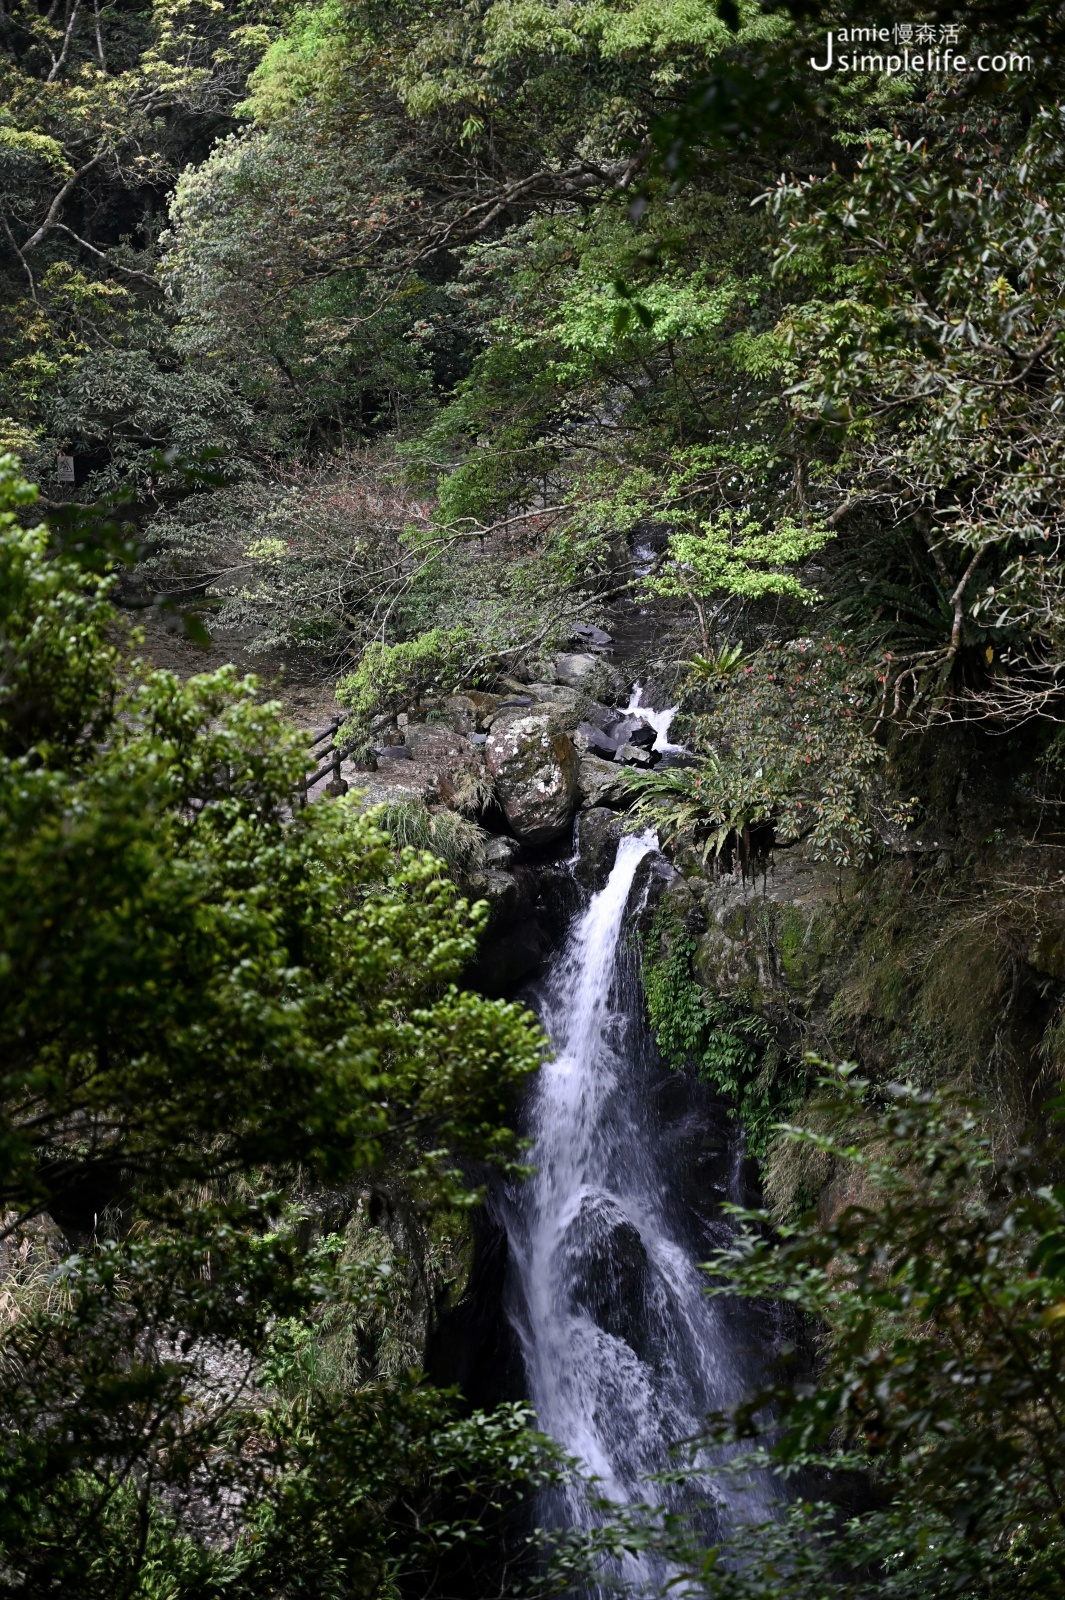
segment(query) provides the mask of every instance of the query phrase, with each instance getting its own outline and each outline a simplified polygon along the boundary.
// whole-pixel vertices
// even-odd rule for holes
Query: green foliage
[[[548,503],[573,525],[609,536],[629,531],[643,518],[689,523],[747,512],[772,523],[793,509],[779,487],[780,357],[769,350],[774,319],[772,286],[760,271],[764,222],[731,195],[714,192],[651,212],[640,228],[613,202],[585,216],[543,218],[494,248],[470,251],[460,290],[467,306],[480,317],[484,347],[469,375],[408,453],[455,463],[439,487],[445,514],[491,520],[509,508]],[[661,253],[650,266],[645,227],[666,234]],[[739,472],[750,465],[745,502],[731,491]]]
[[[389,1595],[400,1576],[432,1588],[432,1572],[458,1544],[476,1544],[496,1510],[559,1476],[559,1469],[519,1406],[461,1419],[449,1397],[432,1390],[409,1371],[338,1388],[292,1366],[292,1331],[310,1337],[345,1305],[362,1314],[389,1295],[388,1278],[339,1272],[330,1247],[306,1254],[288,1226],[249,1234],[191,1212],[187,1234],[122,1246],[110,1241],[64,1264],[65,1304],[28,1315],[6,1332],[0,1390],[10,1443],[0,1473],[0,1548],[30,1594],[59,1589],[74,1596],[259,1596],[278,1592],[331,1597]],[[434,1511],[441,1490],[451,1492],[447,1516]]]
[[[250,95],[239,110],[265,127],[277,121],[310,96],[323,91],[331,98],[341,91],[342,77],[349,55],[356,45],[355,8],[340,0],[321,0],[317,3],[296,5],[286,20],[285,30],[271,42],[249,80]]]
[[[717,519],[705,522],[696,530],[671,532],[664,568],[644,580],[644,591],[658,596],[689,598],[699,616],[703,647],[709,654],[713,618],[706,615],[705,602],[719,600],[714,618],[730,599],[758,600],[770,595],[791,598],[809,606],[817,597],[792,573],[780,569],[803,562],[823,547],[832,534],[823,527],[803,527],[791,517],[784,517],[772,528],[764,531],[753,518],[736,519],[726,510]]]
[[[161,273],[175,300],[179,319],[174,338],[183,355],[204,371],[224,377],[254,405],[276,448],[325,443],[334,448],[384,422],[397,423],[432,377],[431,351],[416,334],[428,316],[446,311],[438,292],[407,273],[367,272],[365,259],[385,214],[414,203],[400,171],[390,170],[387,154],[364,136],[353,148],[346,127],[335,128],[308,109],[293,125],[236,136],[217,144],[208,161],[185,172],[174,190]]]
[[[108,584],[49,551],[45,529],[22,530],[9,509],[0,525],[2,632],[8,659],[0,711],[0,855],[3,861],[3,1030],[6,1037],[2,1193],[45,1202],[52,1188],[41,1176],[38,1153],[48,1148],[58,1184],[64,1169],[134,1174],[160,1188],[175,1178],[283,1159],[339,1176],[374,1158],[388,1132],[390,1095],[398,1095],[415,1163],[425,1164],[424,1130],[478,1146],[512,1084],[539,1061],[538,1035],[519,1011],[460,993],[453,985],[473,951],[482,916],[457,899],[433,859],[408,848],[394,861],[385,835],[345,805],[289,810],[306,764],[303,740],[229,668],[182,684],[164,672],[119,679]],[[7,504],[33,499],[7,463]],[[292,1096],[302,1104],[298,1130],[291,1123]]]
[[[1046,13],[974,18],[974,38],[1005,23],[1043,41],[1032,79],[1010,83],[811,82],[809,29],[835,20],[676,0],[496,1],[459,9],[418,1],[48,7],[12,0],[0,16],[1,436],[50,475],[60,447],[102,486],[136,481],[162,592],[197,591],[256,648],[308,651],[340,672],[350,740],[427,693],[541,659],[616,592],[650,601],[670,661],[692,655],[681,720],[700,764],[635,777],[636,813],[709,855],[745,854],[752,832],[843,867],[870,857],[888,726],[971,717],[1005,728],[1060,715],[1065,605],[1060,582],[1063,122],[1044,62],[1058,59],[1061,26]],[[362,820],[345,804],[292,808],[307,751],[254,687],[223,672],[183,684],[125,665],[101,547],[83,532],[27,530],[26,495],[8,475],[0,539],[0,1192],[16,1209],[100,1207],[124,1239],[80,1258],[51,1299],[30,1279],[0,1379],[15,1422],[0,1529],[23,1587],[72,1593],[430,1593],[428,1568],[459,1533],[436,1530],[424,1486],[467,1452],[484,1506],[506,1454],[521,1484],[541,1482],[518,1418],[457,1424],[442,1399],[402,1375],[398,1331],[385,1370],[362,1359],[387,1319],[382,1272],[349,1273],[351,1243],[309,1266],[257,1192],[269,1181],[347,1181],[383,1162],[407,1193],[461,1199],[455,1157],[509,1159],[508,1105],[540,1045],[529,1021],[457,988],[485,914],[462,905],[434,853],[459,871],[476,863],[480,837],[468,821],[403,805]],[[1037,1245],[1061,1224],[1030,1168],[998,1169],[949,1106],[902,1095],[860,1140],[821,1133],[804,1144],[876,1204],[737,1245],[738,1287],[785,1294],[824,1321],[824,1375],[779,1394],[779,1466],[824,1456],[872,1468],[883,1500],[850,1521],[812,1502],[691,1568],[695,1591],[808,1595],[1058,1593],[1056,1385],[1058,1291]],[[1035,944],[997,888],[979,914],[1010,923],[1009,965],[976,920],[915,919],[894,904],[860,983],[836,997],[834,1023],[884,1028],[928,1080],[996,1058],[1019,1081],[1024,1043],[999,1044]],[[666,1058],[695,1065],[736,1102],[761,1152],[784,1102],[761,1024],[697,989],[687,935],[661,924],[646,959],[649,1011]],[[230,477],[175,504],[158,449],[227,451]],[[805,933],[782,921],[778,951],[793,987],[805,981]],[[637,532],[669,539],[640,588],[624,542]],[[929,783],[957,810],[959,756],[946,752]],[[255,1393],[225,1389],[241,1361]]]
[[[644,946],[643,981],[650,1026],[661,1053],[676,1071],[693,1065],[700,1078],[715,1085],[731,1103],[745,1131],[750,1152],[763,1158],[776,1125],[795,1099],[794,1086],[782,1085],[776,1078],[777,1054],[771,1047],[771,1033],[763,1020],[700,988],[693,972],[695,942],[666,907],[657,912]]]
[[[728,1281],[713,1292],[782,1300],[815,1318],[823,1333],[818,1373],[758,1395],[734,1420],[741,1435],[763,1435],[768,1462],[796,1478],[797,1501],[787,1521],[739,1535],[729,1561],[699,1560],[693,1573],[698,1591],[713,1595],[933,1596],[1062,1595],[1064,1570],[1061,1498],[1065,1195],[1030,1149],[996,1160],[984,1108],[947,1093],[894,1084],[876,1096],[850,1066],[825,1079],[819,1113],[821,1131],[791,1127],[788,1138],[812,1144],[837,1167],[841,1199],[832,1212],[766,1231],[768,1216],[752,1212],[735,1243],[709,1264]],[[834,1470],[867,1470],[876,1489],[863,1509],[846,1516],[830,1509],[799,1471],[816,1463]],[[765,1405],[779,1407],[766,1436]]]
[[[374,820],[388,835],[394,846],[401,849],[407,847],[430,852],[455,872],[466,872],[482,864],[487,834],[477,823],[451,810],[432,811],[418,801],[392,801],[375,808]]]
[[[435,628],[411,640],[391,646],[375,642],[367,647],[357,668],[342,679],[337,687],[337,701],[351,713],[350,720],[355,736],[368,728],[375,715],[387,712],[395,713],[416,703],[423,693],[434,687],[439,689],[453,686],[469,644],[469,635],[463,630],[447,631]]]
[[[777,270],[812,282],[820,292],[788,319],[784,329],[797,372],[791,400],[799,425],[827,428],[837,444],[822,472],[850,504],[866,503],[884,529],[902,530],[922,556],[922,596],[936,623],[924,637],[898,636],[889,621],[897,597],[872,588],[884,664],[884,703],[905,717],[974,715],[1017,723],[1053,705],[1062,673],[1061,598],[1056,561],[1062,334],[1060,288],[1065,246],[1060,220],[1065,151],[1061,109],[1044,108],[1006,163],[995,140],[946,128],[919,142],[876,137],[855,171],[804,184],[781,184],[771,199],[781,226]]]
[[[293,806],[306,763],[305,741],[230,668],[182,682],[127,662],[97,551],[20,524],[35,496],[6,457],[0,482],[0,635],[5,653],[0,700],[0,1047],[3,1063],[0,1180],[6,1234],[47,1208],[77,1234],[86,1203],[95,1214],[92,1245],[60,1266],[61,1289],[41,1295],[29,1279],[6,1294],[0,1340],[0,1400],[7,1442],[0,1470],[0,1561],[26,1592],[89,1595],[388,1595],[400,1571],[426,1576],[521,1493],[558,1473],[519,1410],[457,1420],[450,1400],[408,1374],[363,1372],[361,1383],[339,1382],[330,1364],[294,1365],[283,1344],[327,1343],[337,1319],[366,1324],[387,1294],[387,1263],[345,1262],[330,1244],[308,1255],[280,1196],[261,1193],[270,1180],[346,1183],[384,1161],[422,1204],[473,1201],[455,1158],[510,1162],[515,1144],[505,1125],[516,1086],[541,1061],[542,1036],[530,1015],[457,988],[486,912],[459,900],[436,857],[401,847],[347,803]]]
[[[254,3],[223,7],[206,0],[163,0],[157,4],[49,7],[13,0],[0,19],[0,201],[4,235],[0,332],[0,409],[24,428],[21,445],[43,475],[54,476],[56,448],[93,455],[96,466],[113,459],[112,444],[125,444],[127,456],[183,442],[183,421],[230,442],[232,401],[210,380],[198,389],[198,373],[178,373],[155,272],[158,200],[187,161],[200,158],[214,130],[230,116],[265,40]],[[160,415],[150,417],[152,398],[164,400]],[[80,374],[83,361],[97,370]]]
[[[726,651],[717,664],[703,660],[690,675],[685,697],[694,747],[702,758],[699,765],[634,775],[637,817],[649,819],[670,834],[687,836],[702,846],[703,856],[720,852],[749,827],[772,822],[775,840],[784,846],[803,841],[813,857],[844,865],[865,860],[871,850],[872,830],[866,802],[883,753],[869,733],[870,692],[868,668],[853,660],[848,645],[830,637],[820,641],[800,639],[788,646],[765,647],[741,667],[739,659]]]

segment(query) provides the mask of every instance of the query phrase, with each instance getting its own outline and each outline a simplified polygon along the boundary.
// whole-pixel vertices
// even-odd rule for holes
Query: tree
[[[1057,717],[1063,672],[1059,464],[1062,241],[1059,196],[1065,172],[1065,137],[1059,108],[1041,111],[1009,161],[1003,162],[996,123],[952,149],[941,140],[911,145],[898,138],[877,140],[854,174],[805,185],[782,184],[772,201],[781,226],[777,268],[833,287],[792,315],[787,334],[799,367],[792,399],[797,423],[834,437],[818,499],[871,509],[886,538],[910,552],[922,578],[908,595],[890,561],[868,549],[863,618],[883,650],[882,701],[885,713],[910,720],[962,716],[1014,726],[1036,716]]]
[[[456,1422],[447,1399],[406,1378],[313,1381],[286,1357],[286,1327],[320,1339],[329,1317],[359,1321],[386,1288],[370,1269],[338,1265],[339,1239],[306,1256],[283,1190],[295,1179],[338,1185],[387,1162],[425,1205],[470,1198],[455,1160],[510,1160],[514,1142],[505,1125],[513,1089],[541,1058],[541,1036],[528,1013],[458,988],[484,915],[457,898],[438,861],[409,849],[395,857],[384,834],[345,802],[301,808],[293,801],[306,765],[305,741],[228,668],[184,683],[127,661],[107,577],[91,570],[97,552],[20,520],[35,498],[8,456],[0,478],[0,1042],[0,1178],[5,1236],[32,1242],[31,1219],[47,1212],[86,1244],[47,1281],[25,1268],[0,1337],[4,1453],[0,1479],[0,1569],[13,1592],[31,1594],[384,1594],[400,1569],[476,1531],[483,1506],[551,1470],[519,1413]],[[458,1496],[452,1521],[426,1520],[435,1475]]]
[[[850,1066],[830,1072],[804,1126],[784,1128],[784,1136],[832,1171],[837,1202],[829,1212],[782,1219],[751,1212],[733,1245],[710,1262],[719,1293],[769,1298],[797,1308],[814,1320],[820,1338],[816,1371],[793,1367],[731,1420],[732,1435],[762,1440],[766,1465],[792,1485],[792,1509],[779,1523],[741,1531],[732,1550],[699,1557],[690,1573],[698,1592],[724,1596],[899,1596],[1061,1595],[1065,1590],[1062,1515],[1065,1192],[1037,1149],[995,1158],[986,1107],[949,1092],[891,1083],[875,1089]],[[867,1491],[857,1496],[855,1473],[867,1475]]]
[[[726,510],[715,519],[704,522],[701,527],[670,533],[666,558],[660,571],[644,580],[645,591],[659,596],[688,598],[698,615],[703,649],[708,657],[711,651],[711,629],[731,600],[757,600],[773,595],[808,604],[815,598],[794,573],[782,569],[803,563],[824,546],[832,532],[817,524],[806,527],[785,516],[776,526],[764,531],[754,518],[737,519]],[[708,614],[708,602],[718,602],[713,612]]]
[[[0,18],[0,92],[5,106],[0,138],[0,272],[5,290],[0,332],[0,414],[6,414],[6,434],[47,482],[54,477],[56,449],[79,456],[78,481],[124,454],[136,460],[161,445],[233,444],[240,435],[231,404],[216,382],[197,392],[197,374],[178,372],[155,266],[167,191],[186,161],[202,158],[219,132],[228,131],[250,70],[268,39],[261,8],[200,3],[113,5],[71,0],[42,9],[28,0],[15,0]],[[112,483],[121,480],[132,462],[120,459]],[[163,402],[155,417],[146,412],[147,396]]]

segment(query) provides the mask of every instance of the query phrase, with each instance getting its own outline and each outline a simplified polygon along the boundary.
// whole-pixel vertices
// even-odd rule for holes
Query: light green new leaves
[[[819,598],[791,568],[807,560],[834,536],[820,521],[803,525],[787,515],[765,530],[753,518],[742,518],[725,511],[693,528],[671,533],[664,570],[645,579],[646,592],[666,597],[708,599],[726,594],[750,601],[772,595],[787,596],[809,605]]]
[[[665,277],[642,287],[637,294],[620,281],[610,286],[589,285],[579,279],[560,307],[557,333],[561,346],[575,356],[608,360],[617,354],[619,341],[625,337],[652,352],[677,340],[698,341],[713,337],[746,291],[732,280],[714,286],[693,278],[683,283]]]

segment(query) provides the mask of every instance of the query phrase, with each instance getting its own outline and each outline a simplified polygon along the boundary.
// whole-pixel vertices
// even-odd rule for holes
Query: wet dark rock
[[[652,749],[658,735],[650,723],[636,716],[628,716],[609,723],[605,731],[614,742],[616,749],[626,744],[632,744],[641,748]]]
[[[682,875],[676,874],[668,882],[662,892],[660,901],[670,920],[682,926],[688,934],[696,935],[705,932],[707,925],[706,913],[698,895]]]
[[[494,836],[488,840],[484,850],[484,862],[485,866],[505,870],[514,864],[520,854],[520,848],[514,840],[501,836]]]
[[[525,1400],[527,1388],[518,1338],[505,1310],[504,1293],[509,1251],[506,1231],[481,1207],[472,1214],[472,1265],[462,1294],[453,1301],[448,1291],[438,1300],[427,1344],[425,1368],[432,1381],[444,1387],[459,1386],[468,1405],[490,1409],[504,1402]]]
[[[573,638],[582,649],[595,652],[608,649],[613,643],[612,636],[606,631],[590,624],[580,624],[573,628]]]
[[[490,909],[488,927],[480,943],[475,963],[466,976],[466,981],[477,990],[492,996],[508,995],[539,972],[552,943],[552,929],[543,913],[538,877],[530,869],[520,867],[514,872],[489,868],[470,876],[464,886],[472,898],[487,899]]]
[[[605,885],[613,867],[622,830],[622,822],[617,813],[605,807],[594,807],[579,814],[577,824],[578,859],[574,868],[575,877],[589,893],[599,892]]]
[[[618,741],[601,728],[589,722],[581,722],[576,731],[576,744],[588,754],[600,756],[608,760],[613,759],[618,747]]]
[[[388,745],[377,748],[376,755],[378,760],[404,760],[409,761],[413,759],[411,751],[404,745]]]
[[[570,1266],[569,1299],[574,1310],[583,1311],[604,1331],[624,1341],[643,1359],[650,1357],[647,1297],[649,1260],[639,1231],[606,1195],[587,1195],[568,1231],[565,1247]]]
[[[606,806],[626,809],[633,797],[632,792],[615,763],[590,754],[585,754],[580,759],[578,771],[579,791],[586,805],[594,807]]]
[[[487,900],[490,908],[491,922],[496,924],[511,923],[522,908],[523,895],[522,888],[514,874],[503,869],[494,867],[485,869],[470,877],[469,886],[479,897]]]
[[[614,726],[618,720],[617,712],[603,704],[593,703],[590,707],[586,707],[585,716],[587,722],[594,725],[597,729],[605,731]]]

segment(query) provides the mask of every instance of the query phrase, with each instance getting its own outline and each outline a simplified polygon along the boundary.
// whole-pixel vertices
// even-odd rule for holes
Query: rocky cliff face
[[[450,815],[468,821],[464,858],[453,863],[462,890],[490,906],[490,925],[471,981],[490,994],[507,993],[537,972],[573,907],[576,885],[557,864],[570,855],[577,817],[615,818],[631,799],[625,771],[654,764],[656,731],[638,711],[623,710],[609,702],[627,696],[629,686],[601,655],[590,651],[565,655],[542,667],[542,681],[503,680],[494,694],[470,689],[425,701],[414,711],[378,726],[376,752],[368,766],[342,761],[339,790],[356,790],[361,807],[385,806],[389,826],[422,822],[407,831],[439,852],[445,835],[439,824]],[[323,776],[308,794],[312,800],[338,792]],[[601,652],[610,636],[592,629],[594,650]],[[610,836],[615,845],[621,823],[610,822]],[[602,832],[602,820],[587,825]]]

